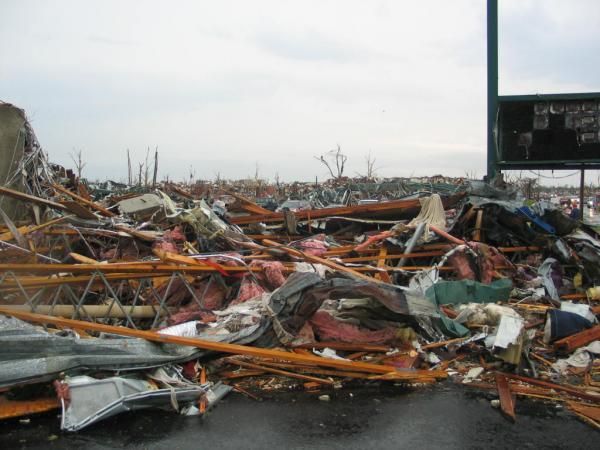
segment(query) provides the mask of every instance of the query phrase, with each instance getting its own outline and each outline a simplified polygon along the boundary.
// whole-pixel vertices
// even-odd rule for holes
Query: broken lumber
[[[91,211],[79,203],[75,201],[71,200],[60,200],[59,203],[65,206],[66,210],[80,218],[91,220],[98,220],[98,217]]]
[[[0,313],[11,316],[25,321],[44,324],[52,324],[58,326],[101,332],[144,339],[155,342],[188,346],[216,352],[264,358],[275,358],[286,361],[314,364],[320,366],[345,369],[376,374],[385,374],[398,371],[398,376],[405,381],[413,381],[417,382],[422,378],[431,379],[429,378],[445,379],[447,375],[446,371],[426,370],[411,370],[399,371],[395,367],[361,362],[331,359],[316,356],[302,355],[284,351],[210,341],[201,339],[169,335],[151,331],[138,330],[129,328],[55,317],[25,312],[18,312],[5,308],[0,308]]]
[[[251,369],[260,370],[292,378],[300,379],[306,381],[315,382],[320,384],[324,384],[331,385],[335,384],[333,381],[325,379],[314,377],[308,375],[300,374],[276,368],[252,363],[233,358],[228,358],[227,361],[231,364]]]
[[[375,218],[390,217],[394,219],[410,218],[416,215],[420,209],[420,203],[418,199],[405,199],[365,205],[337,207],[298,211],[293,213],[297,220],[305,220],[309,218],[313,220],[336,216],[339,217],[364,217]],[[284,212],[275,212],[269,214],[249,216],[230,217],[229,221],[234,224],[241,225],[255,223],[284,222]],[[465,194],[460,193],[442,199],[445,209],[452,208]]]
[[[9,400],[4,396],[0,396],[0,419],[5,419],[25,416],[50,411],[59,408],[60,406],[59,400],[55,397],[45,398],[41,398],[30,400]]]
[[[127,233],[136,238],[149,242],[153,242],[156,240],[157,236],[154,232],[147,232],[136,230],[132,228],[122,225],[115,225],[114,229]]]
[[[238,266],[221,266],[218,269],[211,265],[198,264],[192,265],[172,265],[166,264],[161,261],[152,261],[148,263],[144,262],[97,264],[0,264],[0,273],[8,271],[18,273],[89,273],[97,272],[106,273],[136,273],[147,274],[154,277],[158,272],[163,273],[184,272],[192,274],[200,274],[204,272],[213,272],[222,270],[228,272],[262,272],[261,268]]]
[[[39,225],[31,226],[27,226],[19,227],[18,230],[22,235],[25,235],[48,227],[55,224],[63,221],[71,216],[62,216]],[[14,237],[12,232],[8,231],[0,234],[0,240],[5,241],[11,241]]]
[[[321,264],[330,268],[363,280],[376,283],[384,283],[383,281],[364,275],[352,269],[333,262],[327,259],[319,257],[314,255],[308,254],[292,248],[284,246],[268,239],[263,239],[262,243],[267,246],[276,248],[283,251],[289,255],[311,262]]]
[[[383,281],[387,283],[391,283],[392,281],[390,275],[386,272],[384,268],[386,262],[387,248],[384,244],[381,248],[379,255],[379,259],[377,264],[377,268],[382,269],[382,272],[376,273],[375,278]]]
[[[554,347],[557,352],[562,353],[570,353],[578,348],[588,344],[596,340],[600,339],[600,325],[593,326],[594,327],[564,338],[554,342]]]
[[[521,381],[536,386],[538,386],[563,392],[582,399],[594,402],[600,402],[600,395],[591,394],[583,390],[559,384],[518,375],[506,373],[502,373],[506,378]]]
[[[55,202],[28,194],[5,187],[0,186],[0,195],[5,195],[27,203],[31,203],[30,202],[45,206],[62,211],[66,210],[65,206],[59,203]]]
[[[252,214],[259,215],[267,215],[273,212],[260,206],[254,202],[243,196],[235,192],[224,189],[222,189],[226,194],[232,196],[238,201],[240,206],[243,210]]]
[[[597,406],[583,405],[575,402],[570,401],[566,402],[569,409],[570,409],[574,412],[581,414],[594,421],[597,428],[600,423],[600,407]]]
[[[501,412],[502,410],[503,414],[513,422],[515,422],[516,418],[515,411],[515,398],[511,391],[506,377],[501,373],[495,373],[495,379],[500,400]]]
[[[107,217],[113,217],[117,215],[96,203],[86,199],[57,184],[52,184],[51,187],[57,191],[69,196],[75,200],[86,205],[93,209],[97,211],[101,214]]]
[[[366,379],[370,379],[373,375],[362,372],[354,372],[338,370],[318,368],[314,366],[299,366],[288,364],[265,362],[263,365],[271,367],[289,368],[293,368],[293,369],[303,373],[307,373],[330,376],[345,378]]]
[[[388,346],[369,344],[335,342],[319,342],[307,344],[294,345],[293,348],[312,349],[320,349],[329,348],[335,350],[342,351],[363,352],[361,351],[380,353],[385,353],[390,351],[393,349]]]

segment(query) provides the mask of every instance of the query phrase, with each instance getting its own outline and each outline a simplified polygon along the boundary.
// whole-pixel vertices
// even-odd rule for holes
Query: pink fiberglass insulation
[[[204,306],[205,309],[210,310],[217,310],[222,308],[224,304],[226,294],[225,289],[215,282],[211,282],[208,280],[195,289],[196,296]],[[193,304],[197,303],[192,299]],[[206,283],[210,283],[207,288]]]
[[[248,276],[245,276],[242,281],[239,290],[237,297],[231,302],[231,305],[235,305],[241,303],[258,296],[264,294],[265,290]]]
[[[313,238],[313,239],[304,240],[295,245],[296,248],[307,254],[315,256],[321,256],[329,249],[323,240]]]
[[[167,240],[161,240],[163,239],[156,241],[153,245],[153,249],[159,250],[163,252],[167,252],[172,253],[179,254],[179,250],[177,246],[173,241]]]
[[[188,305],[188,307],[180,309],[179,311],[169,317],[167,321],[168,325],[176,325],[182,323],[197,320],[205,323],[214,322],[217,320],[216,316],[210,312],[200,310],[198,305],[194,302],[192,305]]]
[[[258,267],[262,269],[262,272],[255,272],[254,277],[250,275],[245,275],[241,283],[237,297],[232,301],[231,305],[239,304],[263,294],[268,291],[271,291],[281,286],[285,282],[285,278],[283,274],[284,267],[280,261],[263,261],[255,260],[249,265],[252,267]],[[255,281],[255,277],[259,281],[260,285]]]
[[[325,311],[319,310],[309,320],[315,335],[322,341],[336,341],[350,343],[375,344],[390,344],[398,339],[397,333],[399,329],[389,327],[374,331],[362,328],[356,325],[337,320],[331,315]]]
[[[183,242],[187,239],[186,238],[182,231],[181,226],[178,225],[171,230],[168,230],[163,233],[163,238],[167,240],[179,241]]]
[[[283,285],[286,279],[283,273],[284,267],[282,263],[278,261],[267,261],[255,260],[251,262],[250,267],[260,267],[264,272],[256,272],[255,274],[260,282],[266,282],[268,286],[265,286],[273,290]]]
[[[496,267],[512,267],[512,264],[495,248],[479,242],[470,242],[469,247],[477,253],[478,257],[476,258],[471,254],[464,251],[456,253],[449,257],[449,262],[456,272],[458,280],[475,280],[487,284],[491,283],[496,275],[497,270]],[[477,275],[478,271],[479,277]]]
[[[153,248],[161,251],[179,254],[181,252],[177,246],[177,242],[184,242],[186,238],[182,231],[180,226],[177,226],[171,230],[165,231],[162,236],[153,243]]]

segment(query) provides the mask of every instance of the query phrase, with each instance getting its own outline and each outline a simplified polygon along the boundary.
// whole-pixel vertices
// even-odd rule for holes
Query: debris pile
[[[186,415],[202,415],[232,389],[253,398],[284,390],[306,391],[326,399],[330,390],[384,383],[418,386],[448,379],[470,388],[497,392],[494,402],[513,421],[516,395],[560,403],[591,425],[600,426],[600,372],[596,356],[600,351],[600,238],[592,228],[571,219],[544,202],[524,202],[511,187],[464,181],[451,190],[443,179],[438,189],[404,184],[402,198],[359,204],[326,205],[271,211],[231,187],[198,193],[168,182],[144,189],[103,184],[100,195],[37,155],[40,164],[28,164],[33,154],[26,150],[20,158],[21,184],[0,188],[0,199],[18,203],[17,213],[2,212],[4,226],[0,233],[0,418],[9,418],[60,408],[62,429],[76,431],[119,412],[154,407],[170,409]]]

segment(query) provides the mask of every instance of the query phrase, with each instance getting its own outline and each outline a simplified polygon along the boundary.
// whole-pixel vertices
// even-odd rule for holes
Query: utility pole
[[[584,199],[585,177],[585,170],[586,169],[582,168],[580,174],[580,183],[579,198],[580,196],[579,203],[580,201],[579,207],[580,215],[579,213],[579,218],[582,222],[584,219]]]
[[[498,88],[498,0],[487,0],[487,178],[489,182],[496,174],[496,141],[495,136],[497,112]]]

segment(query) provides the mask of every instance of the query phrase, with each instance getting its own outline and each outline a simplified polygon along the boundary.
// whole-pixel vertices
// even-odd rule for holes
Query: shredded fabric
[[[422,242],[428,242],[430,239],[429,225],[432,225],[443,230],[446,230],[446,217],[444,207],[441,198],[439,194],[433,194],[429,197],[419,198],[421,209],[418,215],[408,223],[409,226],[414,227],[421,223],[425,223],[426,228],[420,240]]]

